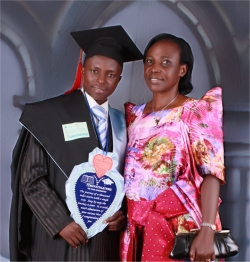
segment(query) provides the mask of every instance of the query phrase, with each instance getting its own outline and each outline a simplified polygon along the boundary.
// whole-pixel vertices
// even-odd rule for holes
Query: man
[[[113,153],[118,162],[118,171],[122,172],[126,141],[126,134],[125,121],[122,113],[109,105],[107,99],[114,91],[121,78],[123,63],[136,60],[142,59],[141,53],[121,26],[109,27],[75,32],[71,33],[74,38],[86,55],[80,79],[83,84],[83,90],[77,90],[77,83],[65,95],[26,105],[20,119],[23,129],[13,152],[12,173],[12,187],[13,195],[10,220],[10,261],[17,261],[31,260],[38,261],[119,261],[119,241],[120,231],[125,224],[125,215],[121,209],[105,221],[109,224],[103,231],[88,239],[86,233],[71,217],[66,203],[65,184],[74,166],[88,161],[89,153],[97,147]],[[98,130],[94,110],[96,105],[100,105],[105,109],[107,118],[104,122],[104,134]],[[88,135],[80,135],[80,130],[75,129],[74,123],[85,123]],[[65,126],[72,129],[77,137],[68,141],[64,131]]]

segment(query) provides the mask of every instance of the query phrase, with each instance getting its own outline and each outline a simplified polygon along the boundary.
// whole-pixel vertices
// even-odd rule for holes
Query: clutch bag
[[[218,258],[225,258],[233,256],[237,254],[239,250],[238,246],[235,242],[230,233],[230,230],[223,230],[219,231],[216,231],[214,237],[214,247],[215,257]],[[187,233],[180,233],[175,236],[175,240],[173,248],[171,252],[170,253],[169,257],[173,259],[188,259],[190,258],[189,254],[191,245],[193,241],[197,234],[197,229],[196,231],[192,231]]]

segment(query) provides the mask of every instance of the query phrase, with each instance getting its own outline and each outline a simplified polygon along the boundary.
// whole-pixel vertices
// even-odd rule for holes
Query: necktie
[[[100,106],[97,105],[92,108],[92,111],[95,117],[96,121],[97,129],[98,127],[99,138],[103,148],[104,149],[106,142],[106,110],[101,106]]]

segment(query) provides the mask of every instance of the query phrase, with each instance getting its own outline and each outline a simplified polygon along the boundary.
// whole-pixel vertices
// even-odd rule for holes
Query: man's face
[[[86,60],[82,71],[84,80],[84,90],[91,96],[95,99],[98,104],[104,103],[107,99],[115,90],[121,78],[122,67],[118,62],[113,59],[99,55],[91,57]]]

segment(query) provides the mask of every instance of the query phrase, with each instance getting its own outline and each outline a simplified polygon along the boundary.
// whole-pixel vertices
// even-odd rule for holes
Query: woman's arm
[[[216,215],[218,210],[218,204],[220,189],[220,180],[212,175],[206,175],[203,182],[201,186],[201,198],[202,220],[203,223],[215,224]],[[213,260],[215,259],[214,248],[214,233],[216,232],[207,226],[202,226],[200,231],[194,241],[191,247],[190,254],[190,259],[193,261],[210,261],[207,259]]]

